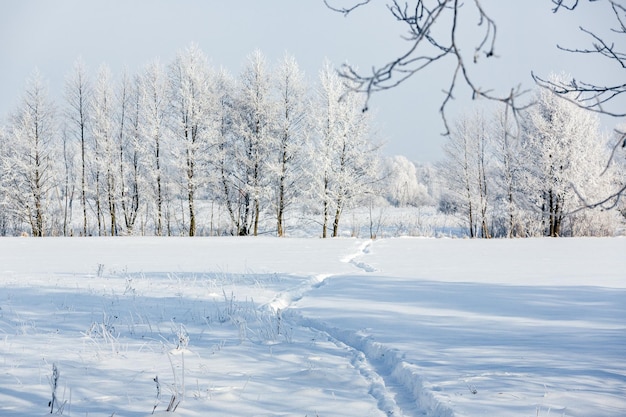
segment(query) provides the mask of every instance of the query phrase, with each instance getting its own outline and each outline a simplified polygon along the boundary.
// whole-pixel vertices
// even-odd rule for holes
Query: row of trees
[[[506,120],[506,113],[498,112],[488,115],[479,112],[466,116],[455,123],[445,147],[445,159],[442,163],[443,178],[448,191],[442,200],[444,209],[456,212],[463,220],[471,237],[509,236],[541,236],[609,235],[613,233],[617,211],[614,206],[590,208],[591,203],[601,201],[622,187],[626,170],[626,160],[623,155],[610,155],[615,149],[615,139],[601,134],[598,116],[576,104],[575,98],[558,96],[547,89],[540,88],[535,93],[533,100],[535,104],[522,113],[519,120]],[[561,77],[553,77],[552,83],[563,82]]]
[[[323,236],[337,236],[343,209],[372,191],[376,182],[377,147],[371,140],[369,115],[361,111],[364,102],[344,84],[330,64],[324,64],[317,83],[310,89],[294,58],[287,56],[273,68],[259,51],[253,53],[237,78],[224,71],[211,68],[205,55],[193,44],[166,66],[156,61],[148,64],[138,75],[123,74],[115,80],[107,66],[102,66],[93,80],[80,59],[67,76],[63,104],[52,102],[42,77],[36,72],[28,82],[24,96],[0,134],[0,228],[6,233],[27,227],[34,236],[54,235],[207,234],[224,233],[253,236],[263,231],[260,226],[272,218],[277,236],[285,235],[285,215],[299,203],[304,203],[318,214]],[[215,206],[230,219],[227,230],[215,230],[212,218]],[[210,206],[211,217],[200,222],[198,212]]]
[[[51,101],[42,77],[36,72],[30,80],[21,101],[0,131],[0,235],[26,232],[35,236],[54,235],[256,235],[263,232],[284,236],[289,226],[317,225],[323,237],[338,235],[344,209],[366,203],[371,214],[374,205],[436,205],[459,220],[470,237],[566,236],[613,234],[621,201],[609,207],[589,208],[624,186],[625,159],[600,131],[597,117],[576,104],[576,98],[556,96],[548,89],[537,89],[532,106],[511,120],[506,112],[474,113],[457,121],[445,146],[445,160],[435,167],[417,167],[403,156],[381,159],[371,139],[370,113],[362,111],[363,101],[327,62],[310,87],[294,59],[288,56],[272,68],[259,51],[251,54],[238,77],[210,67],[204,54],[195,45],[180,52],[168,66],[152,61],[138,75],[123,74],[115,80],[107,66],[102,66],[92,80],[80,59],[67,77],[62,103]]]

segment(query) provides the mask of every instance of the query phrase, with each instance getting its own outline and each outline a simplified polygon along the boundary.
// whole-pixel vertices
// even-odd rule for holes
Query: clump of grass
[[[60,372],[57,366],[53,362],[52,369],[52,374],[49,378],[49,382],[51,389],[51,399],[48,405],[50,408],[50,414],[55,413],[55,406],[57,414],[62,414],[67,401],[59,402],[57,395],[57,390],[60,376]]]
[[[58,369],[54,363],[53,362],[52,369],[52,375],[49,379],[49,381],[51,388],[52,393],[51,394],[52,397],[50,403],[49,401],[50,411],[51,415],[54,411],[54,407],[57,399],[56,396],[56,392],[58,385],[59,373]]]
[[[170,400],[166,409],[165,412],[174,412],[177,408],[181,401],[178,397],[178,392],[171,394]],[[153,407],[152,414],[156,411],[161,397],[161,386],[157,375],[153,380],[156,384],[157,396],[155,404]]]

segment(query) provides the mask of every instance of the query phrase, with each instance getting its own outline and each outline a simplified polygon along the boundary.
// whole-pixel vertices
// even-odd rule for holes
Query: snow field
[[[163,238],[25,239],[0,239],[0,415],[22,417],[50,414],[52,363],[59,367],[57,415],[141,417],[154,414],[186,416],[484,416],[624,416],[626,409],[626,262],[623,257],[626,239],[553,239],[486,241],[438,239],[328,240],[311,239]],[[173,394],[181,401],[175,413],[164,413]]]

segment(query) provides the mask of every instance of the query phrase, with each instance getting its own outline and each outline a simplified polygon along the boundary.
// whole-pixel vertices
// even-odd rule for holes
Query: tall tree
[[[217,106],[216,111],[217,128],[215,157],[213,161],[214,168],[218,175],[213,181],[214,193],[220,203],[224,205],[229,216],[233,227],[233,235],[245,235],[248,231],[248,217],[245,211],[246,205],[245,177],[237,158],[237,143],[235,129],[236,97],[235,81],[229,73],[223,69],[218,72],[216,79]]]
[[[115,103],[111,72],[108,66],[102,65],[99,70],[96,79],[92,104],[92,118],[91,123],[93,142],[93,155],[92,174],[94,178],[95,193],[94,197],[98,227],[98,233],[102,235],[107,233],[105,222],[105,214],[107,210],[109,217],[108,233],[113,236],[117,234],[117,220],[118,186],[117,182],[118,150],[116,145],[114,113]]]
[[[88,235],[87,197],[88,193],[88,180],[87,176],[88,156],[87,154],[88,148],[90,128],[89,127],[92,91],[86,69],[83,60],[79,58],[75,61],[73,69],[66,79],[65,86],[65,99],[67,104],[65,115],[68,121],[67,126],[67,132],[78,142],[80,149],[79,161],[80,177],[80,198],[82,213],[82,236]]]
[[[135,223],[139,214],[140,202],[140,143],[141,139],[140,130],[141,121],[140,116],[141,106],[138,77],[131,78],[125,70],[117,88],[116,122],[117,154],[117,161],[119,184],[118,198],[126,234],[132,235]]]
[[[322,237],[327,237],[330,224],[332,218],[332,237],[338,236],[341,216],[345,207],[371,192],[376,181],[377,147],[369,139],[369,114],[361,111],[363,104],[361,97],[345,86],[330,63],[326,62],[320,73],[320,83],[318,92],[314,124],[318,135],[316,147],[313,152],[313,165],[316,172],[313,172],[315,194],[322,200]]]
[[[456,204],[461,210],[461,215],[465,218],[470,237],[491,237],[489,214],[491,199],[489,192],[490,169],[490,158],[492,154],[490,133],[485,119],[481,112],[463,117],[455,123],[453,128],[444,147],[445,158],[442,164],[441,172]]]
[[[522,200],[519,189],[522,164],[519,160],[521,153],[520,143],[508,110],[496,111],[492,119],[491,128],[491,134],[493,138],[493,157],[495,164],[494,186],[499,190],[499,199],[504,209],[504,218],[502,224],[505,231],[501,234],[510,238],[523,236],[524,233],[520,216],[521,209],[519,205]]]
[[[285,213],[298,197],[303,186],[303,167],[305,163],[303,150],[307,139],[307,120],[306,113],[307,107],[306,86],[304,82],[304,75],[293,56],[286,55],[278,67],[276,81],[276,88],[278,92],[276,122],[274,138],[272,149],[274,156],[270,161],[270,170],[272,174],[272,181],[274,200],[274,209],[277,225],[277,236],[282,237],[285,233]]]
[[[599,133],[599,122],[597,116],[562,98],[547,89],[542,89],[536,92],[536,105],[529,109],[524,118],[524,131],[522,137],[525,155],[527,197],[542,214],[544,234],[548,236],[558,236],[571,233],[571,226],[569,231],[563,230],[564,221],[569,212],[576,208],[576,204],[580,204],[576,190],[584,184],[586,178],[599,175],[597,160],[606,155],[606,150],[602,145]],[[562,77],[554,77],[555,82]]]
[[[265,59],[261,52],[257,50],[248,57],[247,63],[240,76],[236,99],[235,128],[236,140],[235,144],[237,159],[240,166],[242,183],[240,189],[243,194],[240,234],[258,234],[259,224],[262,207],[262,199],[265,195],[269,184],[268,163],[270,156],[270,146],[272,139],[275,108],[271,95],[271,83],[270,72]]]
[[[50,221],[47,217],[57,179],[59,157],[55,154],[58,149],[59,132],[54,105],[49,98],[47,89],[39,72],[35,72],[27,82],[27,87],[21,102],[10,120],[9,131],[10,142],[3,159],[3,181],[9,184],[12,190],[11,207],[16,216],[29,224],[33,236],[43,237],[50,228]]]
[[[173,137],[176,143],[175,156],[183,173],[184,178],[181,184],[186,199],[189,216],[188,236],[195,236],[197,229],[196,197],[199,189],[206,184],[206,180],[203,176],[206,172],[206,158],[209,153],[209,144],[208,140],[211,136],[211,121],[212,101],[210,79],[210,71],[207,58],[197,45],[192,45],[185,50],[179,53],[169,68],[169,73],[172,114],[173,120],[171,124]]]
[[[61,153],[63,164],[63,170],[61,174],[63,179],[58,181],[57,187],[60,198],[58,203],[61,204],[62,220],[62,232],[63,236],[68,236],[73,235],[72,222],[74,195],[76,190],[77,182],[76,157],[79,152],[76,152],[77,145],[69,136],[67,129],[67,124],[63,124],[61,135],[62,145]]]
[[[170,115],[169,110],[168,92],[169,84],[165,70],[159,61],[154,61],[145,67],[140,79],[140,111],[141,125],[140,129],[142,140],[141,147],[143,156],[141,160],[145,171],[145,181],[150,191],[155,212],[155,235],[160,236],[165,234],[165,218],[167,199],[167,183],[165,175],[165,158],[167,128]]]

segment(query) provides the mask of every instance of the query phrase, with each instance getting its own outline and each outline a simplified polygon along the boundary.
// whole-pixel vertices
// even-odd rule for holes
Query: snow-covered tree
[[[601,186],[597,181],[608,159],[605,143],[599,133],[599,121],[597,115],[583,109],[572,102],[561,97],[546,89],[540,89],[535,94],[536,104],[529,109],[524,118],[523,124],[524,130],[522,137],[525,194],[530,202],[541,216],[541,222],[544,236],[571,235],[575,228],[571,218],[567,230],[564,230],[565,221],[570,212],[580,207],[581,203],[579,195],[598,195],[597,190]]]
[[[95,202],[99,236],[103,234],[117,235],[118,176],[117,171],[118,152],[115,127],[115,99],[111,72],[108,66],[102,65],[97,74],[94,88],[90,123],[93,141],[92,146],[93,157],[92,168],[92,173],[94,184],[94,193],[93,198]],[[106,213],[108,213],[108,227],[106,223]]]
[[[87,212],[88,182],[88,152],[90,128],[89,127],[92,91],[91,86],[85,65],[83,60],[79,58],[75,61],[72,72],[67,77],[65,83],[65,95],[66,107],[65,112],[66,124],[66,134],[74,139],[79,147],[79,158],[78,164],[80,172],[79,177],[80,184],[79,185],[80,201],[82,212],[82,236],[88,235],[88,216]],[[66,147],[72,146],[67,143]]]
[[[262,53],[257,50],[248,57],[248,61],[239,78],[238,89],[236,94],[235,111],[233,121],[234,143],[232,144],[237,165],[237,173],[238,183],[236,187],[240,195],[237,213],[238,234],[243,235],[253,234],[257,236],[262,208],[267,206],[266,201],[261,201],[266,197],[270,182],[269,176],[270,148],[272,141],[275,111],[275,104],[272,99],[270,70]]]
[[[273,206],[277,224],[277,236],[284,236],[285,230],[285,213],[294,203],[302,193],[305,178],[303,166],[306,162],[304,148],[308,137],[306,113],[309,105],[304,75],[293,56],[286,55],[278,67],[275,84],[278,95],[272,149],[272,157],[269,162],[269,169],[271,173],[271,178],[273,198]]]
[[[40,237],[51,231],[50,210],[55,197],[53,193],[57,184],[59,169],[59,131],[54,104],[49,98],[47,88],[39,72],[35,71],[29,80],[23,98],[12,116],[6,133],[2,161],[2,182],[10,188],[9,207],[16,217],[30,225],[32,235]]]
[[[445,176],[444,180],[448,187],[452,201],[460,212],[459,213],[465,220],[470,237],[491,237],[489,214],[490,200],[488,177],[490,151],[489,146],[489,133],[486,120],[480,112],[462,117],[455,123],[444,147],[445,158],[440,172]]]
[[[140,137],[138,146],[141,151],[139,157],[140,167],[142,172],[138,174],[142,177],[145,185],[145,191],[150,197],[147,202],[150,211],[154,213],[154,231],[157,236],[165,234],[166,215],[168,211],[169,198],[166,163],[168,123],[170,117],[168,96],[169,82],[164,68],[158,61],[154,61],[145,67],[139,79],[139,128],[138,136]]]
[[[73,215],[73,208],[76,190],[78,183],[78,176],[77,163],[79,153],[77,143],[69,135],[67,129],[67,125],[63,124],[61,128],[61,159],[63,163],[61,172],[59,173],[60,177],[56,185],[58,192],[60,208],[58,216],[58,221],[62,224],[58,226],[63,236],[69,236],[73,235],[72,221]]]
[[[188,236],[195,236],[197,229],[197,219],[196,198],[199,190],[206,185],[207,161],[210,146],[209,141],[214,129],[211,114],[214,110],[211,86],[211,76],[207,58],[197,45],[192,45],[179,53],[169,68],[170,102],[172,114],[171,129],[173,140],[173,149],[177,167],[182,173],[182,178],[178,181],[182,193],[186,201],[189,215],[188,226]]]
[[[318,137],[313,154],[312,169],[312,179],[314,197],[322,201],[322,236],[327,237],[329,224],[332,217],[332,237],[338,236],[339,224],[344,208],[371,192],[376,181],[378,157],[377,148],[370,140],[369,113],[363,111],[363,98],[346,87],[330,63],[326,62],[320,72],[320,82],[315,104],[314,129]]]
[[[217,105],[215,114],[217,123],[215,156],[212,160],[213,168],[218,175],[213,177],[212,186],[217,201],[225,207],[234,229],[232,233],[238,235],[243,235],[247,230],[248,219],[245,215],[245,194],[243,190],[244,183],[241,175],[236,153],[235,126],[235,86],[236,82],[228,72],[223,69],[216,74],[215,86]]]
[[[429,199],[427,187],[418,181],[417,170],[416,166],[404,156],[400,155],[385,158],[383,168],[384,187],[383,192],[390,203],[396,206],[404,206],[411,205],[416,206],[425,203]]]
[[[141,103],[139,78],[130,76],[127,72],[124,72],[116,90],[117,107],[116,105],[117,173],[119,180],[119,207],[121,212],[120,217],[123,222],[125,233],[129,235],[133,234],[135,223],[138,217],[141,203],[142,203],[140,187],[142,170],[140,165],[141,147]]]

